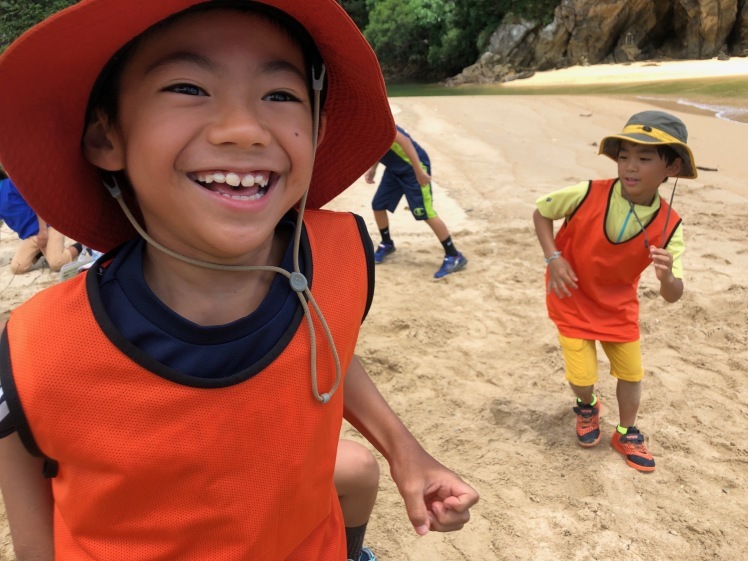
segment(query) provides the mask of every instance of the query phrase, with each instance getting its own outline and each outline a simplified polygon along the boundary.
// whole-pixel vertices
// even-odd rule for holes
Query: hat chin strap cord
[[[307,279],[300,271],[299,256],[303,217],[308,195],[309,186],[305,191],[300,201],[294,237],[293,256],[293,273],[276,266],[259,266],[225,265],[194,259],[175,252],[152,239],[140,225],[130,211],[123,199],[122,193],[115,177],[111,176],[102,180],[103,184],[118,203],[134,228],[151,246],[176,259],[191,265],[209,269],[225,271],[270,271],[284,276],[289,279],[290,285],[297,295],[304,312],[310,334],[311,354],[311,380],[313,397],[322,404],[328,403],[339,387],[342,375],[340,362],[330,329],[309,288]],[[323,329],[335,362],[335,381],[330,390],[320,394],[318,389],[317,374],[317,348],[316,335],[308,302],[312,305]],[[326,70],[322,64],[319,76],[316,76],[312,67],[312,87],[314,94],[313,117],[313,166],[318,142],[320,115],[320,97]]]
[[[667,233],[667,229],[669,222],[675,193],[677,186],[678,177],[676,176],[671,195],[662,234],[663,248],[668,239],[666,239]],[[622,196],[629,203],[630,210],[638,224],[645,238],[645,243],[646,249],[650,247],[649,239],[644,225],[636,212],[634,203],[627,198],[622,191]]]
[[[665,237],[667,234],[667,229],[671,213],[673,202],[678,180],[678,176],[676,176],[670,198],[669,205],[663,230],[663,244],[665,241]]]

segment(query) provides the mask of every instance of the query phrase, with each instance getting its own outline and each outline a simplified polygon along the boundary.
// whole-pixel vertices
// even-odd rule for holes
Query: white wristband
[[[548,265],[552,260],[557,259],[562,255],[561,251],[554,251],[552,255],[546,258],[545,259],[546,265]]]

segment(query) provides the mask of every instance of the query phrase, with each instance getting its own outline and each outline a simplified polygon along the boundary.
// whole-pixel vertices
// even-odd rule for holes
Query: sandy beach
[[[613,177],[615,164],[596,153],[602,136],[619,131],[631,114],[654,107],[641,100],[608,97],[516,96],[392,98],[394,116],[428,151],[432,160],[436,209],[448,224],[458,248],[471,260],[466,269],[437,282],[431,277],[441,261],[441,248],[425,224],[416,223],[402,207],[390,220],[398,251],[376,269],[376,295],[356,350],[382,393],[426,448],[477,488],[482,495],[468,526],[458,533],[416,536],[383,459],[380,493],[366,540],[381,561],[472,560],[571,561],[736,560],[744,558],[748,543],[748,444],[741,439],[748,433],[748,248],[745,230],[748,219],[748,161],[745,150],[748,125],[673,109],[687,124],[697,165],[715,171],[700,171],[698,180],[679,180],[674,205],[683,218],[686,243],[684,297],[671,305],[660,298],[653,270],[646,270],[640,282],[642,345],[646,373],[639,422],[658,464],[654,474],[639,474],[607,445],[617,420],[614,380],[607,374],[607,360],[600,354],[603,441],[594,449],[581,449],[575,442],[571,394],[563,379],[563,365],[555,328],[546,315],[543,280],[545,265],[530,219],[537,196],[584,179]],[[12,308],[57,279],[44,270],[13,278],[8,267],[17,240],[5,225],[0,231],[0,313],[4,319]],[[364,215],[375,243],[380,239],[369,207],[374,188],[360,180],[328,206]],[[5,521],[0,519],[0,560],[14,560]],[[724,61],[710,61],[709,68],[719,69]],[[669,199],[671,181],[660,190]],[[347,425],[345,436],[361,438]]]

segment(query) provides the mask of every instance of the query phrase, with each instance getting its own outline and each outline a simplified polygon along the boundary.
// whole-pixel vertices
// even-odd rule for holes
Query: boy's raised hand
[[[568,287],[576,289],[578,288],[577,282],[578,278],[567,260],[561,256],[550,261],[548,265],[549,273],[549,280],[547,288],[549,294],[552,290],[560,298],[573,296]]]
[[[391,466],[391,474],[405,503],[407,514],[416,532],[421,536],[431,531],[447,532],[461,529],[470,519],[470,508],[478,502],[479,494],[456,474],[441,464],[421,448],[415,451],[407,461]]]
[[[650,246],[650,258],[652,259],[657,279],[660,281],[660,295],[667,301],[672,303],[680,299],[683,293],[684,287],[682,279],[676,278],[673,274],[672,268],[673,266],[673,257],[666,249]]]
[[[656,275],[661,282],[669,279],[672,274],[673,257],[666,249],[650,246],[650,258],[652,259]]]

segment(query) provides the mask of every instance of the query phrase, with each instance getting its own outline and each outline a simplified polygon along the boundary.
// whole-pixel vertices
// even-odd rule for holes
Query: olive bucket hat
[[[697,178],[697,173],[693,154],[686,143],[688,135],[685,124],[677,117],[662,111],[645,111],[633,115],[629,120],[621,133],[604,137],[600,143],[599,154],[603,154],[616,161],[618,157],[621,141],[624,140],[639,144],[666,145],[672,148],[676,152],[683,162],[681,172],[677,177],[688,178]]]
[[[30,206],[57,230],[95,250],[106,251],[135,236],[135,231],[116,202],[104,188],[98,171],[84,158],[81,148],[88,102],[94,84],[105,65],[124,45],[162,20],[199,4],[209,4],[216,0],[81,0],[28,30],[0,56],[0,75],[4,81],[0,93],[0,158]],[[324,114],[327,118],[325,139],[317,150],[306,206],[318,209],[348,187],[388,150],[395,136],[395,129],[379,64],[373,50],[337,0],[234,0],[233,4],[258,3],[282,11],[306,30],[320,54],[326,70]]]

